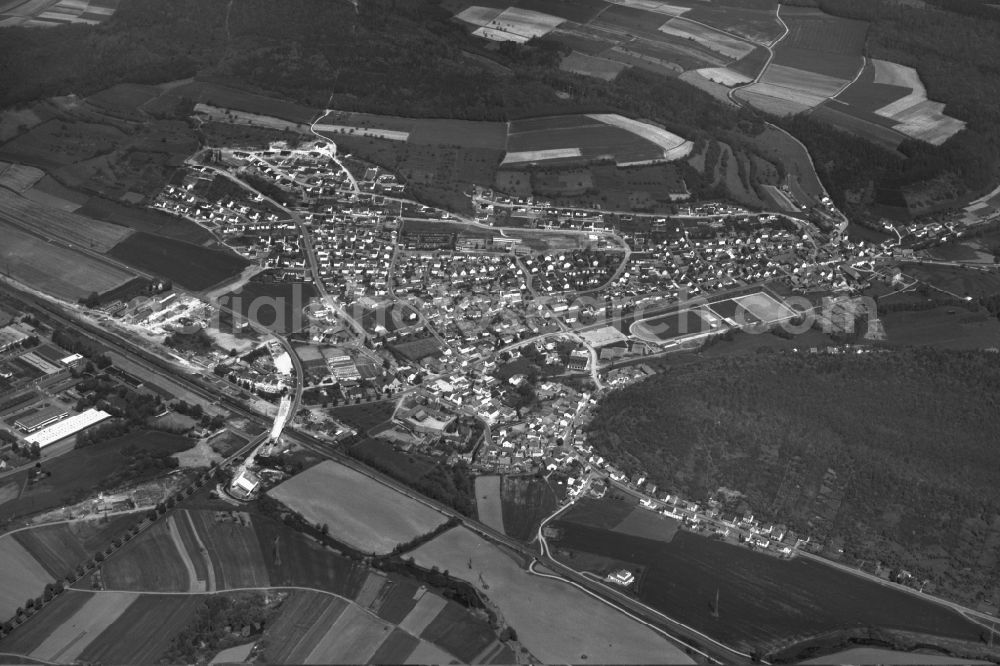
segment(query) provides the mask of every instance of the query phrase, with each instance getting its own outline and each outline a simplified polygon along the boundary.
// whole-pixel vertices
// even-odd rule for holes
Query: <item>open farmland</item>
[[[82,207],[77,211],[82,215],[137,231],[143,231],[153,235],[165,237],[200,245],[216,241],[210,232],[190,220],[150,208],[129,206],[99,197],[92,197],[84,200]]]
[[[104,547],[105,543],[95,542],[88,549],[86,536],[96,530],[85,523],[56,523],[16,532],[13,536],[49,573],[54,578],[63,578],[93,554],[95,548]]]
[[[783,31],[776,19],[773,7],[764,7],[744,6],[743,2],[736,5],[723,5],[715,3],[691,3],[694,5],[691,10],[682,14],[685,18],[706,24],[727,32],[734,33],[758,44],[769,44],[781,36]]]
[[[89,592],[68,590],[43,608],[30,621],[18,627],[16,631],[0,641],[0,652],[28,656],[40,648],[52,634],[54,629],[70,621],[95,595]]]
[[[509,554],[463,527],[455,527],[412,552],[416,563],[425,568],[437,567],[480,588],[512,624],[522,644],[543,663],[579,663],[585,660],[592,663],[693,663],[682,651],[652,630],[634,621],[613,608],[564,582],[531,575]]]
[[[197,595],[165,595],[145,594],[132,601],[127,610],[112,622],[83,649],[78,658],[89,663],[120,664],[145,664],[156,663],[179,632],[190,622],[203,598]],[[103,592],[96,595],[99,597],[109,595]],[[142,640],[134,639],[142,636]]]
[[[102,564],[102,578],[106,589],[143,592],[188,592],[192,587],[188,569],[169,528],[168,521],[161,520],[124,546],[119,552]]]
[[[18,136],[0,147],[0,159],[21,162],[45,169],[51,169],[75,163],[109,153],[127,140],[127,136],[120,130],[109,125],[92,123],[55,120],[45,122]]]
[[[578,161],[582,158],[588,161],[610,157],[620,166],[676,159],[687,155],[693,147],[691,143],[661,128],[613,114],[558,116],[512,121],[509,126],[506,163],[542,161]]]
[[[332,461],[325,461],[286,481],[270,491],[270,495],[301,514],[312,524],[327,525],[331,536],[361,551],[382,554],[388,553],[396,546],[429,532],[445,522],[445,517],[430,507],[409,499],[387,486],[365,475]]]
[[[497,531],[503,533],[504,524],[501,497],[501,475],[483,475],[475,478],[475,488],[477,516],[480,521]]]
[[[27,233],[0,218],[0,232],[5,240],[0,246],[0,262],[4,273],[17,280],[48,295],[67,300],[76,301],[94,292],[101,293],[118,287],[132,279],[134,275],[90,257],[48,242]],[[57,272],[52,267],[60,267]]]
[[[228,513],[208,511],[181,511],[175,514],[179,524],[183,525],[185,521],[195,529],[195,541],[206,550],[192,550],[188,542],[188,556],[193,559],[201,557],[203,552],[207,554],[213,570],[207,579],[214,582],[214,587],[208,587],[209,591],[248,587],[263,587],[269,585],[269,576],[251,518],[247,515],[244,523],[233,519]]]
[[[627,67],[624,63],[576,51],[564,57],[560,64],[560,69],[573,73],[589,76],[607,81],[613,80]]]
[[[508,7],[493,17],[481,12],[474,17],[481,21],[487,19],[484,23],[479,23],[477,28],[473,31],[474,35],[497,41],[511,41],[521,43],[546,35],[565,20],[561,18],[544,13],[517,7]],[[473,17],[466,12],[466,21]]]
[[[318,122],[314,129],[329,136],[336,141],[339,135],[352,133],[407,142],[419,145],[452,146],[498,150],[503,150],[506,140],[506,129],[504,123],[496,122],[443,119],[406,118],[354,112],[331,111]]]
[[[34,232],[78,246],[101,252],[106,252],[131,234],[131,229],[87,218],[79,215],[43,205],[31,200],[0,189],[0,219],[11,221]]]
[[[0,561],[3,565],[0,569],[0,617],[8,618],[14,615],[16,609],[24,606],[27,599],[40,596],[46,584],[56,581],[29,552],[11,535],[0,537]]]
[[[311,123],[319,113],[318,109],[274,97],[269,97],[211,82],[201,81],[192,81],[165,91],[160,99],[167,97],[186,97],[197,103],[202,103],[218,107],[243,111],[248,113],[274,117],[300,124]]]
[[[45,28],[73,24],[97,25],[109,19],[117,8],[119,0],[26,0],[19,2],[8,2],[0,7],[0,27],[8,27],[17,26],[31,28]]]
[[[45,176],[45,172],[35,167],[25,166],[25,165],[0,162],[0,187],[18,193],[22,193],[28,190]]]
[[[669,20],[658,29],[664,33],[695,42],[730,59],[738,60],[750,54],[754,50],[754,45],[746,41],[731,36],[725,33],[682,18],[675,18]]]
[[[246,266],[248,262],[234,253],[227,251],[209,249],[174,239],[154,236],[145,232],[137,232],[115,246],[107,254],[142,271],[168,279],[188,289],[203,290],[237,276]]]
[[[90,595],[82,606],[70,617],[59,624],[47,623],[50,633],[38,646],[31,650],[30,656],[37,659],[67,663],[75,662],[86,649],[109,627],[128,612],[138,595],[126,593],[111,592]],[[87,594],[71,591],[64,594],[68,596],[83,596]]]

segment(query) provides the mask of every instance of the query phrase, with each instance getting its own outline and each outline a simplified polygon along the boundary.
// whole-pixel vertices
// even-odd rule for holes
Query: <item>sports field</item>
[[[332,461],[325,461],[284,482],[270,491],[270,495],[301,514],[309,522],[316,525],[327,525],[331,537],[363,552],[386,554],[397,546],[429,532],[445,522],[445,516],[425,505],[410,499],[393,489],[361,473]]]
[[[497,606],[504,617],[517,632],[519,641],[543,663],[693,663],[682,651],[656,633],[609,606],[562,581],[532,575],[498,547],[463,527],[455,527],[412,552],[416,563],[425,568],[437,567],[476,586]]]
[[[19,281],[48,295],[67,300],[74,301],[87,296],[94,292],[101,293],[122,285],[136,276],[103,263],[97,259],[43,240],[24,231],[0,218],[0,234],[4,239],[0,246],[0,262],[4,273]]]
[[[695,308],[637,321],[631,324],[629,331],[631,335],[641,340],[657,343],[680,340],[691,337],[696,337],[712,333],[721,333],[729,327],[714,313],[704,308]]]

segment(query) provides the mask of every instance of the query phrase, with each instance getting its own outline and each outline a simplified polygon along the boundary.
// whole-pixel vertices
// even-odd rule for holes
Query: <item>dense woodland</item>
[[[990,352],[913,351],[856,355],[814,355],[770,354],[705,361],[612,393],[602,401],[591,427],[591,441],[599,451],[626,462],[630,471],[647,473],[662,489],[703,501],[723,487],[743,494],[727,508],[781,523],[834,549],[843,546],[845,558],[902,567],[939,583],[944,589],[970,599],[992,597],[1000,580],[1000,486],[996,484],[995,433],[1000,427],[1000,357]]]

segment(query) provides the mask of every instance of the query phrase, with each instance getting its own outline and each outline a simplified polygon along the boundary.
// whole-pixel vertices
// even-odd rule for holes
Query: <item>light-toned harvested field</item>
[[[654,144],[662,149],[664,158],[668,160],[676,160],[687,156],[693,148],[693,143],[673,133],[654,125],[625,117],[618,114],[588,114],[588,117],[617,128],[625,130],[642,138]],[[624,165],[620,162],[619,167]]]
[[[500,475],[486,475],[475,477],[475,494],[478,519],[483,523],[503,534],[503,523],[502,506],[500,490],[501,480]]]
[[[74,614],[70,620],[52,628],[51,635],[29,655],[40,660],[68,663],[72,663],[90,644],[96,638],[126,612],[139,595],[135,593],[119,592],[102,592],[91,597],[84,606]]]
[[[412,552],[417,565],[427,568],[434,566],[468,582],[484,592],[516,630],[520,642],[543,663],[694,663],[681,650],[654,631],[565,582],[531,575],[496,546],[463,527],[455,527]]]
[[[673,18],[659,27],[660,32],[687,40],[691,40],[710,50],[723,55],[734,60],[738,60],[746,56],[756,47],[752,44],[701,24],[692,22],[682,18]]]
[[[752,78],[741,73],[728,68],[701,68],[695,72],[704,78],[727,87],[732,87],[752,81]]]
[[[442,664],[451,663],[455,661],[454,657],[435,645],[427,641],[421,639],[418,645],[404,663],[417,665],[424,664]]]
[[[353,135],[405,142],[409,139],[409,133],[400,131],[344,125],[322,124],[318,124],[313,128],[319,132],[326,132],[334,134],[349,134]]]
[[[42,595],[45,585],[55,580],[44,568],[13,536],[8,535],[0,538],[0,612],[0,617],[7,618],[12,617],[18,607],[23,607],[28,599]]]
[[[940,103],[927,100],[917,104],[893,116],[894,120],[901,121],[892,128],[911,137],[936,145],[942,144],[965,127],[965,122],[948,116],[943,113],[944,105]]]
[[[687,7],[678,6],[656,0],[607,0],[611,3],[633,8],[641,9],[675,17],[680,16],[691,10]]]
[[[490,7],[470,6],[455,16],[455,18],[474,25],[482,27],[494,20],[503,12],[503,9]]]
[[[133,233],[130,228],[96,220],[44,205],[0,188],[0,218],[5,218],[19,224],[24,228],[98,252],[106,252]]]
[[[435,594],[425,593],[419,600],[416,605],[399,624],[401,628],[414,635],[419,637],[424,630],[438,615],[447,603],[445,599]]]
[[[250,655],[256,642],[252,642],[242,645],[228,648],[221,651],[211,660],[210,664],[231,664],[244,663]]]
[[[518,151],[508,152],[501,163],[502,165],[543,161],[550,160],[581,157],[581,152],[579,148],[559,148],[553,149],[527,151]]]
[[[310,523],[327,526],[332,537],[364,552],[386,554],[397,546],[429,532],[445,522],[445,516],[427,506],[410,499],[391,488],[365,475],[332,461],[325,461],[284,482],[270,491],[270,495],[301,514]]]
[[[925,96],[925,90],[918,73],[914,68],[888,61],[876,59],[871,59],[874,66],[874,83],[903,87],[923,92]]]
[[[578,51],[574,51],[569,55],[563,58],[560,64],[560,69],[573,73],[593,77],[607,81],[614,80],[628,66],[623,63],[597,56],[589,55]]]
[[[44,171],[35,167],[4,162],[0,162],[0,187],[10,190],[17,193],[23,193],[29,189],[45,176]]]
[[[366,664],[382,643],[391,633],[394,627],[373,615],[366,612],[353,605],[348,606],[333,625],[329,626],[326,632],[303,662],[307,664]]]
[[[475,35],[496,41],[508,41],[523,42],[546,35],[559,25],[564,22],[562,18],[531,10],[514,7],[508,7],[493,19],[472,33]]]

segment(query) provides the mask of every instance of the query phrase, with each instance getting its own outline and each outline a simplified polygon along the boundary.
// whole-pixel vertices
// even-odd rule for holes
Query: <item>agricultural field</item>
[[[470,121],[451,119],[435,119],[405,118],[354,112],[331,111],[315,125],[317,132],[331,134],[334,140],[339,140],[336,135],[349,133],[376,132],[371,136],[386,135],[382,137],[419,145],[443,146],[453,146],[494,150],[503,150],[506,140],[505,123],[481,121]]]
[[[503,532],[513,538],[529,542],[535,538],[538,526],[542,520],[555,510],[563,492],[556,490],[559,486],[545,479],[526,477],[504,476],[501,485]]]
[[[85,194],[67,188],[50,176],[46,175],[28,191],[24,192],[23,196],[40,204],[68,212],[77,212],[90,197]]]
[[[175,239],[155,236],[145,232],[136,232],[109,250],[109,255],[141,271],[168,279],[185,288],[197,291],[206,289],[237,276],[247,265],[247,261],[233,252],[210,249]]]
[[[11,27],[44,28],[75,24],[97,25],[106,21],[113,15],[117,8],[120,0],[24,0],[4,3],[0,8],[0,27]]]
[[[95,220],[37,203],[31,200],[0,189],[0,219],[13,222],[20,227],[44,236],[99,252],[106,252],[131,234],[131,229]]]
[[[57,580],[12,536],[6,535],[0,538],[0,559],[3,563],[0,573],[0,618],[11,618],[18,607],[24,607],[26,600],[40,596],[46,584],[51,583]]]
[[[145,592],[192,592],[192,582],[189,577],[189,559],[181,557],[180,545],[173,535],[168,520],[162,519],[134,539],[101,565],[101,577],[106,590]]]
[[[475,478],[475,493],[478,521],[503,534],[504,530],[503,509],[501,499],[501,487],[502,477],[498,475],[483,475]]]
[[[292,478],[269,491],[269,495],[298,512],[311,524],[326,525],[332,537],[364,552],[386,554],[397,546],[429,532],[445,522],[445,517],[432,508],[406,498],[392,488],[349,468],[331,461],[325,461]]]
[[[558,521],[609,530],[618,534],[634,536],[666,543],[672,541],[681,524],[677,520],[640,507],[633,498],[606,498],[599,500],[586,498],[578,502],[570,509],[558,517]]]
[[[512,121],[509,126],[505,164],[540,162],[590,161],[603,157],[612,157],[619,166],[677,159],[688,154],[694,144],[661,128],[613,114],[558,116]]]
[[[520,563],[496,546],[463,527],[455,527],[413,551],[415,562],[423,568],[437,567],[476,586],[495,604],[517,632],[519,640],[542,663],[579,663],[583,661],[598,663],[693,663],[682,651],[656,633],[600,601],[559,580],[534,576],[523,569]]]
[[[23,163],[46,169],[52,169],[89,159],[111,152],[119,145],[126,142],[126,135],[120,130],[109,125],[93,123],[57,120],[53,119],[45,122],[35,127],[0,146],[0,159]]]
[[[144,594],[137,597],[117,619],[105,625],[105,629],[93,637],[79,654],[79,659],[89,663],[121,664],[126,663],[155,663],[168,648],[176,635],[190,623],[203,598],[197,595],[166,595]],[[101,598],[113,593],[97,593],[96,598]],[[135,637],[144,637],[141,641],[134,640]]]
[[[487,622],[456,604],[413,584],[404,588],[411,598],[410,609],[397,620],[386,619],[385,614],[342,598],[318,592],[301,590],[293,591],[283,603],[278,617],[264,635],[264,657],[270,663],[423,663],[429,660],[435,663],[450,663],[457,657],[464,663],[483,663],[475,658],[497,644],[495,635]],[[395,585],[394,590],[404,589]]]
[[[92,593],[69,590],[0,644],[0,649],[49,662],[73,663],[95,643],[100,643],[106,631],[119,620],[131,614],[139,595],[119,592],[101,593]],[[123,643],[135,645],[140,642],[124,640]]]
[[[0,187],[21,194],[28,190],[44,177],[45,173],[41,170],[34,167],[4,162],[0,162]]]
[[[714,3],[690,3],[694,5],[691,10],[681,14],[687,19],[700,22],[728,32],[737,34],[752,42],[759,44],[769,44],[781,36],[783,30],[776,20],[773,6],[751,6],[747,3],[739,3],[735,5]]]
[[[891,312],[880,316],[888,339],[881,344],[888,346],[927,346],[944,349],[965,350],[991,348],[1000,346],[1000,321],[985,312],[970,312],[963,308],[947,307],[941,307],[929,310]]]
[[[564,22],[562,18],[531,10],[517,7],[509,7],[498,12],[489,8],[471,7],[460,13],[455,18],[476,27],[472,34],[495,41],[507,41],[523,43],[531,39],[542,37]]]
[[[675,18],[669,20],[658,29],[664,33],[695,42],[732,60],[738,60],[750,54],[754,49],[754,44],[744,40],[736,38],[718,30],[707,28],[703,25],[681,18]]]
[[[216,83],[201,81],[193,81],[165,90],[163,95],[150,104],[162,104],[161,98],[188,98],[194,102],[266,116],[270,116],[300,124],[309,124],[319,115],[320,110],[278,98],[266,96]]]
[[[623,63],[614,61],[609,59],[583,53],[579,51],[573,51],[572,53],[564,57],[560,64],[560,69],[573,73],[596,78],[606,81],[613,81],[627,66]]]
[[[99,220],[130,229],[198,245],[215,244],[215,237],[207,230],[191,221],[150,208],[126,205],[99,197],[84,197],[79,213],[93,219]]]
[[[119,551],[101,567],[105,589],[145,592],[207,592],[250,587],[265,587],[269,585],[269,578],[258,537],[249,514],[232,514],[228,512],[178,510],[171,513]]]
[[[0,263],[3,267],[3,272],[14,279],[51,296],[74,302],[95,292],[102,293],[124,284],[136,276],[91,257],[43,240],[27,233],[0,218],[0,233],[4,238],[4,242],[0,247]],[[55,266],[61,267],[58,272],[50,269]]]

